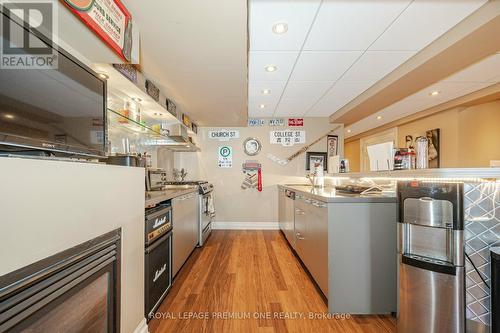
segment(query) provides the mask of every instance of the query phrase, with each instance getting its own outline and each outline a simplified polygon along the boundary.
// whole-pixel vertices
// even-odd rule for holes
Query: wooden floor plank
[[[149,323],[150,333],[191,332],[261,332],[265,333],[340,332],[346,333],[385,332],[389,333],[396,332],[395,319],[389,316],[351,316],[346,319],[322,319],[321,315],[327,312],[327,307],[317,289],[304,269],[289,247],[281,233],[277,231],[215,231],[202,249],[196,249],[179,273],[171,290],[160,307],[156,318]],[[311,315],[317,315],[321,318],[311,319]]]

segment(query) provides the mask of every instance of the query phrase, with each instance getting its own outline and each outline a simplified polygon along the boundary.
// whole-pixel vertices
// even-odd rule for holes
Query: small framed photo
[[[306,170],[310,170],[314,169],[314,164],[318,163],[323,166],[323,170],[327,171],[327,153],[325,152],[307,152],[306,155]]]
[[[328,135],[327,138],[327,147],[328,157],[330,157],[338,155],[338,136],[336,135]]]

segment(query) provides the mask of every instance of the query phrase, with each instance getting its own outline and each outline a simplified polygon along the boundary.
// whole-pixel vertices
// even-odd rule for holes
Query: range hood
[[[192,144],[192,143],[189,139],[187,129],[184,125],[180,124],[174,124],[169,127],[169,134],[168,136],[177,143],[179,143]]]

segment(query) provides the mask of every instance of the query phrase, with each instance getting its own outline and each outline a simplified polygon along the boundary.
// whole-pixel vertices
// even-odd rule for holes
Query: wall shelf
[[[108,129],[109,133],[108,137],[110,141],[111,149],[111,153],[122,152],[123,148],[122,139],[127,138],[129,141],[131,147],[131,151],[136,152],[140,152],[152,147],[161,147],[175,151],[199,151],[199,149],[196,145],[177,142],[167,135],[164,135],[150,127],[144,123],[140,123],[130,118],[125,116],[114,110],[108,108]]]
[[[128,138],[129,140],[132,152],[141,152],[150,148],[155,148],[159,147],[178,152],[182,152],[201,151],[194,143],[183,143],[177,142],[168,136],[164,135],[153,129],[156,125],[163,124],[169,126],[179,124],[185,127],[180,119],[181,113],[179,112],[177,117],[170,113],[166,108],[166,97],[160,92],[159,102],[155,100],[145,91],[145,83],[146,79],[142,73],[137,72],[137,83],[131,81],[115,69],[112,65],[106,64],[93,64],[93,70],[108,75],[108,124],[111,153],[118,152],[123,152],[122,139]],[[123,108],[125,101],[129,102],[132,106],[134,99],[141,99],[137,103],[140,107],[141,119],[140,123],[121,114],[117,111]],[[191,138],[196,138],[196,134],[188,128],[188,133]]]

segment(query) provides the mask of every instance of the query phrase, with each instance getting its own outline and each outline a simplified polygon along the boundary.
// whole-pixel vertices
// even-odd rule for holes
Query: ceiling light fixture
[[[351,129],[347,129],[347,133],[351,133]]]
[[[163,114],[161,113],[155,112],[154,115],[157,116],[163,116]]]
[[[263,109],[267,106],[264,104],[260,104],[259,107],[261,109]]]
[[[275,34],[284,34],[288,31],[288,27],[287,23],[283,22],[278,22],[273,25],[272,30]]]
[[[262,94],[266,95],[270,94],[271,91],[268,89],[263,89],[262,92]]]
[[[14,115],[10,114],[4,114],[4,117],[8,119],[14,119]]]
[[[106,80],[110,79],[109,78],[109,75],[105,73],[101,72],[102,73],[98,73],[98,76],[103,79]]]
[[[277,70],[277,66],[273,65],[267,65],[266,67],[265,65],[265,70],[268,72],[273,72]]]
[[[431,96],[436,96],[440,94],[442,92],[438,91],[434,91],[429,94]]]
[[[135,102],[141,102],[142,100],[142,99],[138,97],[134,97],[131,99]]]
[[[382,118],[382,116],[377,116],[377,120],[381,120]]]

